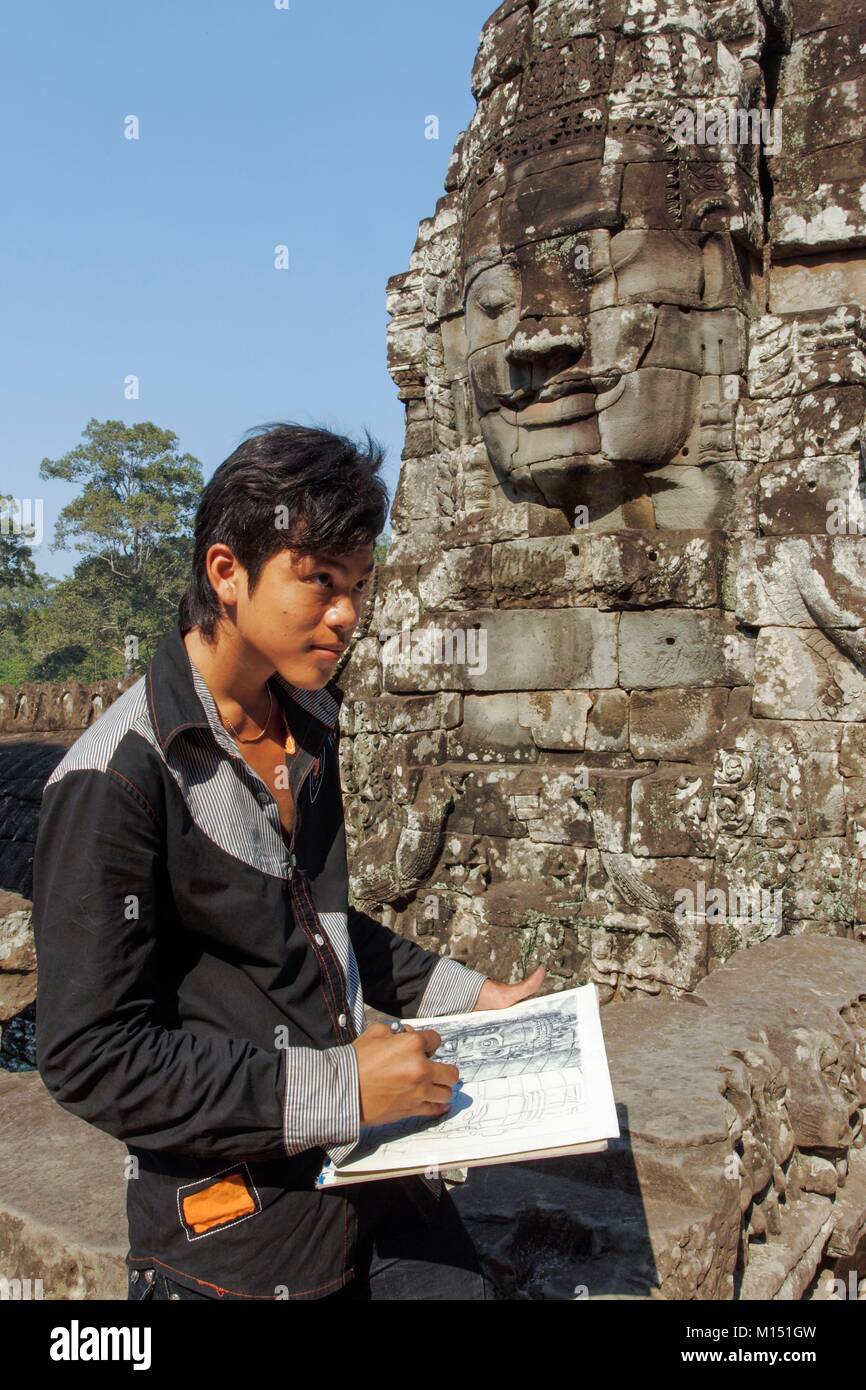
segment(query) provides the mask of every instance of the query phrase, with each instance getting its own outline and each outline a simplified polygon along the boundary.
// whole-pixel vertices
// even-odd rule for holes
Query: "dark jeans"
[[[423,1301],[470,1300],[491,1301],[497,1298],[493,1286],[482,1270],[472,1242],[449,1191],[444,1188],[438,1203],[425,1192],[412,1198],[399,1180],[385,1180],[364,1184],[359,1199],[359,1247],[354,1280],[322,1301],[416,1300]],[[170,1279],[159,1268],[128,1272],[128,1300],[163,1300],[211,1299]]]
[[[361,1208],[360,1247],[356,1265],[356,1277],[327,1300],[417,1300],[430,1301],[463,1300],[491,1301],[496,1298],[494,1286],[483,1272],[473,1244],[448,1189],[444,1187],[438,1203],[425,1192],[411,1199],[400,1182],[390,1179],[365,1184]]]

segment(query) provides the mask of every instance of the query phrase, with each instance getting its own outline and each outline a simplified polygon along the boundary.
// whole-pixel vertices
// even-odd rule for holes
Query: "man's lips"
[[[346,650],[346,646],[337,646],[313,645],[310,650],[317,654],[324,656],[326,655],[336,659]]]

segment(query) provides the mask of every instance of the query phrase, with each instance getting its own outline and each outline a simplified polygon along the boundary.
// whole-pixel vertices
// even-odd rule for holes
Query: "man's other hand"
[[[532,974],[520,982],[508,984],[487,980],[482,987],[473,1011],[493,1010],[509,1007],[537,993],[546,975],[545,967],[539,966]]]

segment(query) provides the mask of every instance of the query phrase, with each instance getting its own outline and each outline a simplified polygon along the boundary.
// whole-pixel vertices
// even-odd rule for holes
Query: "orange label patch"
[[[226,1222],[233,1221],[256,1210],[256,1205],[240,1173],[235,1173],[185,1197],[182,1202],[183,1216],[187,1225],[198,1234]]]

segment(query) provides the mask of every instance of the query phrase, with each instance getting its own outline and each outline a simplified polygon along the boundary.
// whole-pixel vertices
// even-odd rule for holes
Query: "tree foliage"
[[[194,516],[204,479],[198,459],[179,452],[177,435],[148,422],[128,426],[119,421],[90,419],[82,434],[82,442],[59,459],[44,458],[39,473],[44,480],[61,479],[79,486],[79,494],[62,509],[55,528],[53,550],[74,549],[82,555],[70,577],[55,581],[38,575],[26,556],[3,550],[5,569],[0,569],[0,681],[75,679],[93,681],[141,671],[176,617],[177,604],[187,582],[192,555]],[[126,663],[129,651],[137,653],[131,664]]]
[[[148,422],[128,426],[120,421],[91,419],[82,432],[82,442],[59,459],[42,459],[40,477],[76,484],[79,492],[58,514],[52,550],[73,549],[82,555],[70,577],[58,580],[38,573],[24,537],[0,534],[0,682],[78,679],[86,683],[141,672],[176,619],[177,605],[188,581],[193,549],[194,518],[203,485],[202,465],[193,455],[179,452],[177,435]],[[385,562],[389,537],[382,536],[375,545],[376,561]]]
[[[84,442],[58,460],[44,459],[39,472],[43,479],[59,479],[80,484],[81,494],[62,509],[55,530],[55,549],[67,548],[71,539],[73,548],[99,560],[119,581],[128,582],[151,568],[163,542],[191,535],[197,503],[203,484],[201,464],[191,455],[177,453],[177,436],[148,422],[130,426],[114,420],[100,422],[91,418],[83,432]]]

